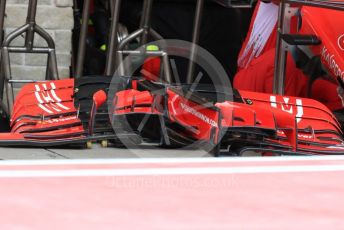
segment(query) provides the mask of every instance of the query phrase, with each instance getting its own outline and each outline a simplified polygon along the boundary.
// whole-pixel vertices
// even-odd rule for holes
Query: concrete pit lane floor
[[[192,149],[185,149],[181,150],[177,149],[162,149],[154,146],[144,145],[140,146],[140,148],[129,149],[112,147],[104,148],[97,144],[93,144],[92,149],[58,148],[49,148],[45,149],[41,148],[0,148],[0,160],[24,160],[57,159],[112,159],[135,158],[180,158],[207,157],[213,157],[202,150]]]

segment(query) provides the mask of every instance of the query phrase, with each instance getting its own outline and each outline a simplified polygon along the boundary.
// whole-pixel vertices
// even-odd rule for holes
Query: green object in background
[[[106,51],[107,49],[107,48],[106,44],[103,44],[100,48],[101,51]]]
[[[148,45],[146,48],[147,51],[159,51],[159,47],[156,45]]]
[[[88,22],[88,26],[93,26],[93,22],[92,19],[89,19]],[[82,19],[80,19],[80,24],[82,24]]]

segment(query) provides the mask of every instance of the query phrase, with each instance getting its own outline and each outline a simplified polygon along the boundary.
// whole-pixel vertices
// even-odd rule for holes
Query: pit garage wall
[[[38,0],[38,5],[36,18],[37,24],[44,28],[51,35],[55,42],[59,74],[60,78],[68,78],[70,74],[69,71],[69,67],[71,64],[71,43],[73,23],[73,12],[72,8],[73,4],[73,0]],[[11,69],[13,78],[18,79],[23,79],[27,77],[34,79],[44,79],[46,67],[45,67],[47,60],[46,55],[40,54],[11,54]],[[24,24],[26,20],[28,0],[7,0],[5,27],[6,34],[12,31],[16,28]],[[35,37],[35,44],[39,44],[41,46],[46,44],[37,34]],[[22,45],[25,39],[21,37],[12,42],[13,44]]]

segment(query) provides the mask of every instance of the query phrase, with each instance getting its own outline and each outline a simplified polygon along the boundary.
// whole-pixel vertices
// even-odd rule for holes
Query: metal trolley
[[[162,57],[165,74],[165,78],[166,82],[172,82],[172,75],[169,69],[168,54],[163,51],[145,51],[134,53],[128,50],[124,50],[127,44],[140,37],[140,44],[143,45],[147,43],[148,36],[150,36],[156,40],[164,39],[155,30],[151,28],[151,15],[153,0],[145,0],[143,3],[143,11],[140,26],[140,28],[130,34],[120,42],[115,39],[118,29],[121,0],[114,0],[113,18],[111,26],[110,44],[107,55],[107,59],[105,75],[112,75],[117,67],[119,67],[119,74],[125,75],[124,67],[119,65],[123,60],[123,56],[128,54],[135,55],[143,55],[142,52],[146,55],[160,56]],[[205,0],[197,0],[196,2],[194,23],[192,39],[192,45],[190,53],[189,64],[187,76],[187,83],[192,83],[194,72],[194,62],[197,51],[196,44],[198,43],[202,20],[203,9]],[[225,7],[236,8],[246,8],[252,6],[253,0],[213,0]],[[81,72],[77,70],[77,77]],[[79,70],[81,67],[81,63],[79,67]]]
[[[52,38],[43,28],[36,24],[36,20],[37,0],[29,0],[27,17],[26,22],[24,25],[18,28],[4,38],[1,49],[1,68],[0,91],[0,99],[3,100],[4,89],[6,92],[7,102],[6,104],[8,113],[11,113],[14,100],[14,84],[19,83],[24,83],[35,82],[38,80],[28,79],[14,79],[12,78],[10,62],[10,53],[31,53],[46,54],[48,55],[47,66],[45,77],[46,78],[41,80],[55,80],[59,79],[58,74],[57,63],[55,49],[55,44]],[[0,18],[1,36],[3,32],[3,24],[5,13],[6,0],[1,0]],[[34,43],[35,34],[37,34],[45,40],[47,44],[47,47],[35,46]],[[25,41],[23,46],[16,46],[11,44],[14,39],[24,34],[25,34]]]

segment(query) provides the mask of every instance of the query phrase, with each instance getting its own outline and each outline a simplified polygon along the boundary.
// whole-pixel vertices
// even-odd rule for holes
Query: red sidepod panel
[[[319,46],[312,47],[312,48],[316,55],[320,55],[323,63],[335,78],[340,77],[344,82],[344,12],[342,11],[311,7],[305,7],[305,5],[302,9],[302,27],[300,32],[303,34],[314,34],[318,36],[323,43]]]

